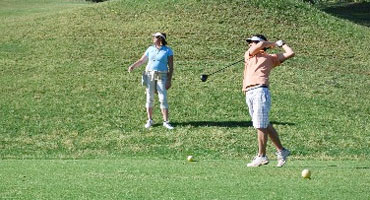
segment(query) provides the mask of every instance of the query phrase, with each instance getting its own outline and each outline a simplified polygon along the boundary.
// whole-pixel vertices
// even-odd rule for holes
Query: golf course
[[[0,0],[0,199],[186,199],[369,199],[370,191],[370,1],[335,1],[312,4],[299,0],[112,0],[99,3],[81,0]],[[248,45],[244,40],[254,34],[263,34],[271,41],[283,40],[294,50],[295,56],[272,70],[270,77],[271,106],[270,121],[278,132],[283,145],[292,152],[283,168],[276,168],[275,147],[268,141],[267,151],[270,161],[268,165],[249,169],[246,164],[252,160],[258,149],[256,130],[252,124],[242,87],[244,63],[234,63],[243,58]],[[152,43],[152,33],[166,32],[168,45],[174,52],[174,72],[171,87],[168,91],[169,118],[174,130],[164,129],[158,99],[156,95],[153,119],[155,123],[150,129],[143,128],[147,120],[145,89],[140,82],[145,65],[129,73],[127,68],[140,58]],[[305,169],[310,169],[311,178],[303,178],[300,173]],[[272,48],[268,53],[280,53],[282,48]],[[211,74],[205,82],[201,80],[201,74]],[[190,154],[194,159],[191,163],[187,159]],[[233,65],[213,74],[229,64]]]

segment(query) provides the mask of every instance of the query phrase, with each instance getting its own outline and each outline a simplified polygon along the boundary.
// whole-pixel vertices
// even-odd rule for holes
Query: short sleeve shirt
[[[263,51],[255,55],[245,58],[245,67],[244,71],[243,88],[242,90],[245,91],[246,87],[254,85],[269,85],[269,75],[271,70],[275,67],[281,64],[278,58],[277,54],[268,54]]]
[[[146,71],[160,71],[165,72],[163,71],[168,71],[168,58],[169,56],[173,56],[173,52],[171,48],[168,47],[163,45],[160,49],[157,48],[153,45],[152,44],[145,52],[145,54],[148,58],[148,63],[146,67]]]

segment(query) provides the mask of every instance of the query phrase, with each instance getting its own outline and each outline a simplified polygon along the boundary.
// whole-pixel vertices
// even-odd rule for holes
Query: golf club
[[[201,77],[201,81],[204,82],[208,79],[209,76],[219,72],[227,68],[243,61],[244,61],[244,58],[228,65],[227,66],[220,69],[212,73],[208,74],[202,74]]]

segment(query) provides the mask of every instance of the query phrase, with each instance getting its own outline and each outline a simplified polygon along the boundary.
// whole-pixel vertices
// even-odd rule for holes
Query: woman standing
[[[166,38],[166,34],[158,32],[152,35],[153,45],[147,49],[142,57],[128,68],[129,72],[133,71],[133,69],[138,67],[148,61],[145,71],[143,75],[143,83],[146,88],[146,108],[148,119],[145,125],[145,128],[150,128],[154,123],[152,116],[154,103],[154,97],[155,91],[157,91],[164,122],[163,121],[163,126],[169,129],[173,129],[169,122],[168,113],[167,90],[171,87],[171,83],[173,71],[173,52],[171,48],[166,46],[167,45]]]

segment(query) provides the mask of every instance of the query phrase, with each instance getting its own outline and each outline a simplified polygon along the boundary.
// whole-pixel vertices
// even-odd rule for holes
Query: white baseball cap
[[[252,36],[254,37],[248,38],[245,40],[249,43],[254,42],[257,41],[255,42],[265,41],[265,40],[257,36]]]
[[[166,38],[162,33],[158,32],[151,35],[154,37],[162,37],[163,39],[167,39]]]

